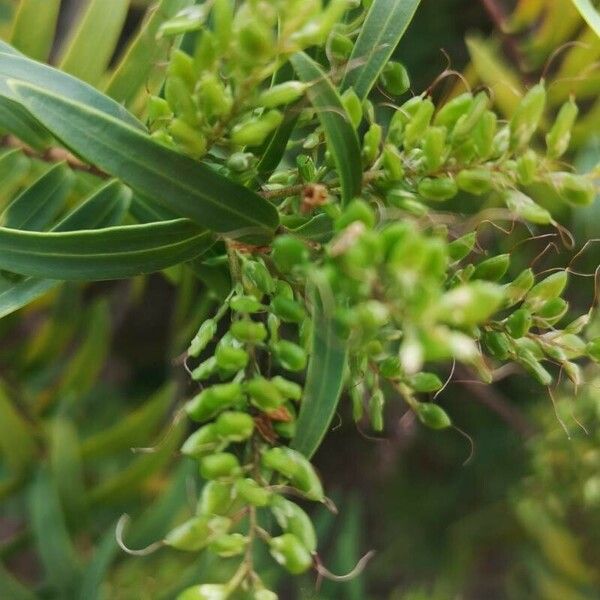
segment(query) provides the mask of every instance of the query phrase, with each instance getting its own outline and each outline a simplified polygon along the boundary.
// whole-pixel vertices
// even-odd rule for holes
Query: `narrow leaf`
[[[0,130],[10,133],[26,144],[35,149],[42,151],[47,149],[51,144],[52,138],[48,131],[44,128],[18,103],[4,96],[0,96]]]
[[[109,8],[105,0],[89,0],[84,13],[81,18],[71,37],[66,43],[59,64],[61,69],[91,84],[97,84],[107,67],[113,54],[120,36],[126,18],[130,0],[111,0]]]
[[[31,58],[37,60],[47,61],[53,43],[60,6],[60,0],[21,0],[14,19],[11,35],[11,43],[19,50]]]
[[[3,44],[0,48],[0,95],[16,101],[17,97],[13,90],[7,85],[8,79],[29,83],[60,95],[64,95],[74,100],[103,112],[127,123],[132,126],[143,130],[144,126],[130,113],[122,106],[110,98],[89,85],[70,75],[59,70],[27,58],[17,53],[7,51]]]
[[[154,7],[149,10],[143,23],[114,72],[106,88],[106,93],[119,102],[129,106],[133,103],[138,93],[142,89],[159,63],[164,60],[171,47],[172,41],[165,38],[156,39],[160,26],[182,9],[192,4],[194,0],[163,0]]]
[[[374,0],[370,8],[348,63],[347,71],[342,84],[342,90],[353,87],[358,96],[362,100],[366,99],[377,80],[383,68],[390,58],[412,19],[419,5],[420,0]]]
[[[316,301],[313,313],[313,324],[314,322],[312,349],[304,393],[298,420],[296,433],[291,446],[310,458],[317,450],[329,428],[335,413],[342,390],[347,359],[347,347],[344,339],[340,336],[333,318],[321,305],[320,301]]]
[[[278,223],[278,215],[274,206],[248,189],[220,175],[210,168],[159,144],[143,133],[95,109],[26,84],[13,84],[29,111],[70,148],[86,160],[164,205],[208,228],[224,235],[242,238],[250,243],[262,244],[269,241]]]
[[[312,104],[317,111],[327,139],[328,147],[331,152],[339,174],[343,201],[347,202],[360,193],[362,182],[362,175],[361,152],[358,138],[350,119],[340,98],[331,82],[317,63],[304,53],[297,53],[291,57],[291,63],[302,81],[312,84],[309,88],[307,93]]]
[[[2,563],[0,563],[0,597],[13,600],[36,600],[36,596],[31,592],[22,584],[6,569]]]
[[[596,35],[600,37],[600,14],[597,9],[593,5],[591,0],[571,0],[583,18],[596,34]]]

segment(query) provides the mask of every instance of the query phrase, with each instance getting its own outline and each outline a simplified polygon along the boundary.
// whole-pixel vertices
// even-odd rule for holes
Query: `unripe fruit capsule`
[[[273,243],[272,252],[272,259],[279,270],[284,273],[288,273],[306,264],[309,258],[309,253],[308,249],[304,243],[295,237],[288,235],[284,235],[276,238]]]
[[[274,354],[277,360],[282,367],[290,371],[300,371],[306,368],[307,356],[305,350],[301,347],[294,343],[286,340],[281,340],[272,345]]]
[[[473,102],[473,96],[469,93],[464,93],[451,100],[442,107],[437,113],[434,119],[434,125],[443,126],[452,129],[460,117],[467,113]]]
[[[383,165],[387,179],[391,181],[399,181],[404,178],[405,172],[402,160],[402,156],[395,146],[391,144],[386,144],[382,153]]]
[[[568,279],[568,275],[567,271],[560,271],[547,277],[532,288],[526,296],[525,303],[533,312],[537,310],[550,299],[560,296],[567,285]]]
[[[439,405],[431,403],[420,403],[416,410],[419,420],[426,426],[432,429],[438,430],[445,429],[451,426],[451,419],[443,409]]]
[[[315,530],[311,520],[304,510],[295,503],[279,495],[275,495],[272,500],[271,505],[272,512],[279,526],[287,533],[292,533],[299,539],[309,552],[314,552],[317,547],[317,538]]]
[[[571,137],[571,131],[578,115],[579,109],[572,98],[562,106],[552,127],[546,136],[546,143],[548,156],[555,159],[560,157],[567,151]]]
[[[274,298],[271,303],[271,309],[283,322],[294,322],[301,323],[307,314],[303,306],[295,300],[279,295]]]
[[[544,111],[546,100],[546,91],[543,82],[532,87],[521,100],[515,111],[510,123],[510,147],[514,149],[525,146],[529,141],[537,129]]]
[[[231,510],[235,501],[235,494],[232,484],[213,480],[206,483],[203,487],[198,503],[197,510],[200,515],[209,516],[217,515],[220,516],[226,516]]]
[[[226,534],[219,537],[210,544],[210,550],[219,556],[224,558],[238,556],[243,553],[248,543],[248,538],[240,533],[235,533],[231,534]]]
[[[210,455],[203,458],[200,463],[200,474],[204,479],[209,480],[231,477],[237,474],[240,468],[239,462],[236,456],[227,452],[223,452]]]
[[[532,323],[532,317],[531,312],[524,308],[520,308],[511,314],[507,319],[505,324],[506,329],[510,336],[516,339],[524,337],[531,327]]]
[[[248,352],[244,349],[224,344],[218,347],[216,351],[215,356],[218,368],[228,372],[236,372],[246,367],[249,360]]]
[[[335,227],[336,231],[341,231],[354,222],[359,221],[363,223],[366,227],[371,228],[375,225],[376,217],[374,210],[367,202],[361,199],[353,199],[348,205],[340,216],[335,220]]]
[[[195,337],[193,339],[188,350],[188,355],[194,357],[198,357],[215,335],[217,330],[217,324],[213,319],[209,319],[204,321]]]
[[[202,391],[185,405],[185,410],[192,419],[199,421],[203,421],[213,417],[223,410],[241,401],[243,397],[241,384],[237,383],[227,383],[223,384],[216,384]]]
[[[434,171],[438,169],[444,164],[446,156],[446,142],[447,130],[443,127],[429,127],[425,132],[422,146],[425,162],[429,171]]]
[[[540,206],[527,196],[518,190],[508,190],[501,195],[508,208],[521,218],[530,222],[544,225],[552,222],[552,216],[547,210]]]
[[[231,140],[234,144],[242,146],[257,146],[263,143],[269,134],[278,127],[283,119],[282,114],[276,110],[271,110],[259,117],[250,119],[233,127],[231,134]]]
[[[450,258],[454,261],[459,261],[466,257],[473,249],[475,245],[477,235],[476,232],[471,232],[453,241],[448,244],[448,251]]]
[[[375,390],[375,391],[369,400],[369,416],[371,424],[374,431],[379,432],[383,431],[384,427],[383,415],[383,411],[385,400],[382,390]]]
[[[262,92],[259,96],[257,101],[257,105],[267,108],[273,108],[291,103],[299,99],[304,93],[308,85],[299,81],[288,81],[274,86],[269,89]]]
[[[300,400],[302,396],[302,387],[298,384],[280,376],[275,376],[271,381],[277,388],[284,398],[296,401]]]
[[[308,570],[312,564],[312,559],[310,554],[297,537],[292,534],[287,533],[278,537],[272,538],[269,542],[270,550],[271,554],[276,561],[288,571],[294,575],[298,575]]]
[[[540,160],[534,150],[529,149],[516,160],[516,170],[518,182],[522,185],[530,185],[536,178]]]
[[[487,109],[490,101],[488,95],[484,92],[479,92],[474,98],[467,112],[461,116],[460,116],[453,129],[452,134],[452,141],[462,141],[468,137],[477,125]]]
[[[182,454],[196,458],[200,458],[212,453],[217,450],[222,450],[225,445],[217,432],[215,425],[212,423],[201,428],[189,436],[181,448]]]
[[[380,77],[381,84],[385,91],[394,96],[400,96],[409,90],[410,86],[410,80],[408,72],[402,63],[390,61],[384,67]]]
[[[264,341],[267,336],[267,330],[263,323],[253,321],[249,319],[244,319],[233,323],[232,324],[230,330],[233,337],[240,341],[248,343],[258,343]]]
[[[281,406],[285,400],[279,391],[276,385],[270,381],[262,377],[257,377],[245,383],[245,388],[251,399],[251,402],[260,409],[267,412],[275,410]]]
[[[428,200],[433,201],[443,201],[451,199],[457,194],[458,190],[457,184],[453,178],[449,176],[434,178],[425,178],[420,181],[418,187],[418,191],[419,195]]]
[[[257,507],[263,507],[268,505],[271,499],[272,495],[271,491],[259,485],[255,480],[248,478],[244,479],[238,479],[234,484],[238,495],[246,502]]]
[[[573,206],[586,206],[592,204],[596,198],[597,190],[592,181],[584,176],[565,172],[558,172],[551,175],[551,179],[563,199]]]
[[[505,360],[510,356],[511,350],[511,346],[508,338],[505,333],[494,331],[484,331],[482,338],[485,345],[488,350],[493,357],[499,360]]]
[[[177,596],[176,600],[227,600],[230,594],[227,586],[222,584],[201,584],[187,588]]]
[[[342,102],[351,122],[355,129],[360,125],[363,117],[363,108],[360,100],[353,88],[349,88],[342,94],[341,98]]]
[[[253,287],[266,294],[272,293],[275,284],[269,271],[262,261],[258,260],[245,260],[242,267],[242,272],[244,283],[247,287]]]
[[[221,414],[214,424],[216,433],[219,437],[232,442],[240,442],[250,438],[254,430],[254,421],[251,416],[243,412],[229,411]]]
[[[262,304],[253,296],[235,296],[230,302],[230,308],[236,312],[243,313],[254,313],[258,312],[264,308]]]
[[[181,550],[197,552],[205,547],[215,539],[226,532],[231,525],[231,520],[227,518],[218,516],[214,517],[200,516],[188,520],[168,533],[165,537],[164,541],[165,545]]]
[[[408,379],[408,383],[415,392],[424,393],[428,393],[437,391],[442,388],[442,381],[435,373],[421,372],[412,376]]]
[[[490,281],[499,281],[506,273],[510,264],[510,254],[502,254],[483,261],[477,265],[474,272],[473,271],[472,279],[482,279]]]
[[[487,169],[484,168],[463,169],[456,175],[456,182],[459,189],[474,195],[481,195],[488,192],[492,189],[492,185],[493,181],[491,172]]]
[[[431,100],[426,97],[418,106],[414,114],[406,125],[404,132],[403,141],[405,148],[411,148],[417,145],[429,125],[434,112],[435,108]]]

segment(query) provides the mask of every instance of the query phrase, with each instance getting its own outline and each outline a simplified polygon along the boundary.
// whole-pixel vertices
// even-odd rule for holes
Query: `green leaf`
[[[48,581],[60,598],[72,598],[79,576],[79,564],[76,552],[69,537],[64,517],[55,485],[50,476],[48,470],[42,467],[38,473],[31,487],[29,500],[30,522],[36,545]]]
[[[85,11],[73,33],[66,44],[58,65],[61,69],[91,84],[97,84],[107,68],[112,57],[122,31],[129,7],[129,0],[111,0],[109,8],[105,0],[88,0]]]
[[[44,128],[18,103],[4,96],[0,96],[0,130],[11,133],[23,142],[35,149],[41,151],[46,150],[51,144],[52,138],[48,131]]]
[[[72,232],[55,232],[45,233],[22,231],[0,228],[0,268],[11,272],[29,276],[63,280],[83,280],[92,281],[125,278],[156,271],[190,260],[203,253],[213,242],[212,235],[185,218],[172,221],[140,225],[111,227],[100,230],[84,230]]]
[[[22,584],[6,569],[2,563],[0,563],[0,597],[13,600],[36,600],[36,596],[31,592]]]
[[[333,318],[321,305],[321,301],[316,300],[313,313],[313,341],[304,394],[300,410],[295,437],[291,446],[309,458],[316,452],[331,424],[343,387],[347,354],[347,346],[345,340],[340,336]]]
[[[383,68],[390,58],[412,19],[419,5],[420,0],[374,0],[372,4],[351,55],[342,85],[342,91],[352,87],[361,100],[366,99],[377,80]]]
[[[147,400],[136,410],[116,421],[114,425],[87,438],[82,445],[82,453],[85,460],[108,456],[128,449],[137,445],[148,444],[148,438],[163,419],[173,401],[175,389],[174,384],[169,384],[159,389],[152,397]]]
[[[144,130],[144,126],[130,113],[122,106],[110,98],[89,85],[62,71],[29,59],[15,52],[7,51],[2,44],[0,55],[0,95],[13,100],[18,100],[16,94],[7,84],[7,80],[14,80],[36,85],[51,92],[68,97],[73,100],[92,107],[127,123],[132,126]]]
[[[571,0],[583,18],[596,34],[600,37],[600,14],[597,9],[593,5],[591,0]]]
[[[149,11],[137,34],[130,44],[125,54],[117,66],[105,90],[107,94],[119,102],[129,106],[133,103],[136,97],[160,62],[165,60],[172,45],[172,40],[162,39],[156,39],[158,31],[163,22],[169,19],[182,9],[192,4],[194,0],[163,0]]]
[[[72,231],[80,229],[93,229],[113,226],[121,222],[127,210],[131,196],[131,191],[116,181],[112,181],[102,187],[64,218],[53,230],[58,231]],[[0,291],[0,319],[32,302],[47,292],[57,287],[60,283],[55,280],[28,278]]]
[[[32,59],[46,61],[53,44],[60,6],[60,0],[21,0],[14,19],[10,39],[14,46]]]
[[[105,582],[108,571],[112,563],[121,552],[116,541],[115,533],[117,522],[106,528],[106,532],[95,546],[95,550],[91,560],[86,566],[82,575],[79,593],[76,597],[80,600],[101,600],[104,596],[103,585]]]
[[[11,198],[24,181],[30,170],[31,162],[19,149],[10,150],[0,155],[0,180],[2,183],[0,190],[0,198],[3,202]]]
[[[97,110],[30,85],[15,82],[14,86],[29,111],[54,134],[75,152],[91,163],[162,204],[212,230],[231,237],[238,237],[250,243],[263,244],[271,239],[278,224],[278,215],[274,206],[250,190],[220,175],[210,168],[159,144],[143,133]]]
[[[297,53],[290,58],[291,62],[301,80],[312,84],[307,91],[309,99],[317,111],[327,139],[329,149],[332,155],[339,174],[343,201],[347,202],[360,193],[362,182],[362,172],[361,153],[359,141],[350,119],[338,94],[331,82],[317,63],[304,53]]]
[[[35,231],[43,231],[51,224],[61,210],[72,187],[73,179],[71,172],[65,163],[59,163],[51,168],[11,203],[0,217],[4,227],[15,229]]]

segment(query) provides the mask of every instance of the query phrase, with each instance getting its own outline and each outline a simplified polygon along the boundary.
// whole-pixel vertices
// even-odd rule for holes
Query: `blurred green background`
[[[171,422],[175,404],[185,393],[185,374],[177,357],[215,300],[203,294],[202,283],[175,269],[163,276],[87,286],[67,285],[25,310],[0,320],[0,565],[0,598],[167,599],[198,579],[216,580],[231,568],[227,561],[211,562],[165,550],[144,558],[126,556],[115,544],[116,521],[126,512],[133,518],[126,542],[135,549],[160,538],[188,510],[199,485],[192,467],[175,456],[184,430]],[[436,434],[419,427],[402,406],[387,405],[387,430],[376,440],[355,426],[346,402],[342,405],[334,428],[315,460],[340,513],[314,512],[320,535],[320,553],[331,571],[348,572],[368,549],[377,551],[364,574],[350,582],[316,585],[312,576],[295,583],[282,576],[267,556],[259,557],[284,599],[389,600],[504,599],[592,600],[600,595],[600,374],[591,370],[584,390],[560,384],[552,396],[516,370],[488,389],[467,372],[456,370],[439,400],[466,435],[453,430]],[[462,72],[469,86],[489,85],[501,110],[511,104],[509,87],[494,87],[505,78],[523,87],[547,74],[556,105],[574,90],[584,110],[571,156],[583,171],[599,163],[600,127],[598,60],[600,41],[590,33],[568,0],[529,0],[516,2],[464,0],[424,0],[396,55],[411,71],[414,93],[430,87],[440,102],[464,85],[454,74],[435,81],[446,68]],[[526,231],[507,236],[483,224],[478,241],[491,251],[510,252],[520,243],[521,264],[512,264],[515,273],[534,260],[537,271],[568,264],[572,256],[554,239],[527,240]],[[574,216],[560,215],[577,237],[577,246],[600,235],[600,202]],[[593,277],[571,278],[570,299],[575,312],[588,309],[594,298]],[[81,14],[82,2],[62,2],[55,52]],[[151,2],[132,2],[115,55],[122,51]],[[599,246],[591,246],[577,262],[579,272],[591,274],[600,262]],[[16,2],[0,0],[0,20],[9,23]],[[592,326],[600,334],[598,318]],[[9,36],[7,24],[0,35]]]

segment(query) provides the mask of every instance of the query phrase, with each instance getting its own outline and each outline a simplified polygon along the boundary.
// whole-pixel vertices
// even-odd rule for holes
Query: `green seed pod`
[[[364,163],[371,166],[378,156],[382,139],[382,127],[376,123],[372,123],[363,138],[363,148],[362,152]]]
[[[271,311],[275,314],[284,322],[294,322],[299,323],[303,321],[306,316],[306,312],[303,306],[298,302],[283,296],[276,296],[271,303]]]
[[[184,80],[176,76],[171,76],[167,78],[165,85],[165,97],[174,114],[181,119],[193,127],[198,124],[197,109],[193,101],[191,93]]]
[[[404,130],[403,143],[405,148],[409,149],[417,146],[429,125],[435,109],[433,103],[430,99],[426,98],[417,107],[414,114],[407,123]]]
[[[235,533],[231,534],[226,534],[217,538],[211,543],[209,547],[212,552],[217,555],[224,558],[238,556],[244,553],[248,543],[248,537],[245,536],[239,533]]]
[[[505,125],[499,129],[494,137],[492,147],[492,151],[491,156],[494,158],[499,158],[504,156],[508,152],[510,143],[510,129],[509,125]]]
[[[260,18],[257,14],[257,19],[246,21],[239,30],[237,36],[237,41],[239,44],[242,56],[246,57],[246,61],[261,61],[271,56],[277,46],[274,41],[272,33],[265,23],[261,22]]]
[[[368,406],[369,410],[369,416],[371,425],[374,431],[380,432],[384,430],[383,412],[385,400],[382,390],[377,389],[370,398]]]
[[[424,393],[428,393],[437,391],[442,388],[443,385],[441,380],[436,374],[427,372],[420,372],[408,378],[408,384],[415,392]]]
[[[596,362],[600,362],[600,337],[598,337],[587,343],[586,348],[586,353],[590,358]]]
[[[225,344],[219,344],[216,351],[215,356],[218,368],[226,372],[234,373],[243,369],[247,366],[249,359],[248,353],[245,349]]]
[[[258,312],[264,309],[264,307],[254,296],[240,295],[232,298],[230,302],[230,307],[234,312],[249,314]]]
[[[383,166],[387,179],[394,182],[402,180],[405,176],[405,172],[401,154],[396,147],[389,143],[385,145],[382,155]]]
[[[214,452],[223,450],[226,445],[219,436],[214,424],[210,424],[201,428],[189,436],[181,448],[182,454],[198,459]]]
[[[213,417],[223,410],[231,406],[240,402],[243,398],[242,388],[239,383],[227,383],[223,384],[216,384],[202,391],[192,399],[186,403],[185,410],[192,419],[198,421],[204,421]]]
[[[392,145],[400,146],[403,140],[405,127],[424,100],[423,96],[415,96],[402,104],[394,114],[391,119],[388,131],[388,140]]]
[[[188,350],[188,355],[194,357],[198,357],[215,335],[217,330],[217,324],[213,319],[209,319],[204,321],[196,335],[193,339]]]
[[[203,381],[210,378],[217,373],[218,367],[216,357],[212,356],[205,360],[193,370],[191,376],[194,381]]]
[[[383,68],[380,78],[380,83],[386,92],[393,96],[399,96],[410,90],[410,80],[408,72],[402,63],[390,61]]]
[[[473,96],[469,93],[464,93],[454,98],[445,104],[436,114],[434,120],[434,124],[437,126],[443,126],[450,130],[453,128],[459,119],[461,117],[467,113],[473,103]]]
[[[286,533],[290,533],[296,536],[302,543],[305,548],[311,553],[315,552],[317,547],[317,538],[315,530],[311,520],[305,511],[295,503],[279,495],[274,495],[271,502],[271,510],[278,524]]]
[[[511,355],[511,346],[509,340],[505,333],[494,331],[484,331],[482,338],[484,343],[490,354],[495,358],[502,361],[506,360]]]
[[[148,122],[152,125],[163,122],[169,122],[174,116],[170,105],[165,99],[152,95],[148,99],[147,105],[148,117]]]
[[[263,452],[261,461],[263,468],[278,472],[304,495],[308,499],[321,502],[325,499],[321,482],[312,465],[302,454],[288,447],[274,447]]]
[[[481,279],[491,281],[499,281],[506,273],[510,264],[510,254],[501,254],[483,261],[477,265],[474,272],[473,271],[472,279]]]
[[[186,84],[190,92],[193,90],[196,83],[196,76],[193,58],[180,49],[175,49],[171,54],[167,72],[168,76],[173,76],[181,78]]]
[[[289,572],[295,575],[303,573],[311,567],[312,563],[311,555],[298,538],[292,534],[287,533],[278,537],[272,538],[269,542],[270,552],[274,559]]]
[[[305,154],[301,154],[296,157],[296,163],[298,168],[298,172],[302,181],[307,182],[312,182],[316,181],[317,177],[317,171],[314,162],[311,157]]]
[[[329,39],[329,45],[332,56],[339,61],[344,61],[348,59],[352,53],[354,46],[354,44],[351,38],[338,32],[333,31]]]
[[[443,127],[429,127],[424,133],[422,146],[425,163],[429,172],[438,170],[444,163],[446,159],[446,142],[447,130]]]
[[[589,313],[579,317],[567,325],[564,329],[565,333],[577,334],[582,333],[583,329],[587,327],[590,321],[590,317]]]
[[[212,20],[215,37],[216,42],[221,54],[226,54],[231,42],[233,26],[234,12],[234,3],[230,0],[214,0],[212,11]]]
[[[492,174],[488,169],[482,168],[460,170],[456,177],[456,182],[459,189],[474,195],[481,195],[490,191],[493,186],[493,179]]]
[[[208,482],[204,485],[198,502],[197,511],[200,516],[226,516],[231,512],[236,500],[236,493],[232,484],[214,480]]]
[[[267,336],[267,331],[265,325],[262,323],[253,321],[249,319],[244,319],[233,323],[232,324],[230,330],[232,336],[236,339],[242,342],[254,344],[264,341]]]
[[[574,206],[586,206],[593,203],[597,194],[597,190],[592,181],[587,177],[566,172],[559,172],[551,174],[551,181],[556,187],[562,199]]]
[[[541,345],[539,341],[532,339],[528,337],[524,337],[513,340],[515,347],[518,351],[526,351],[532,354],[536,359],[541,360],[544,358],[544,352]]]
[[[417,415],[420,421],[426,426],[432,429],[439,430],[446,429],[452,425],[451,419],[448,415],[439,405],[431,403],[420,403],[416,409]]]
[[[549,336],[553,343],[562,349],[567,359],[575,359],[585,355],[586,353],[586,342],[579,336],[562,332],[549,332],[546,336]]]
[[[226,600],[230,597],[230,592],[227,586],[222,584],[203,584],[188,587],[177,596],[176,600]]]
[[[579,110],[574,100],[571,98],[567,102],[563,104],[553,125],[546,136],[547,153],[550,158],[556,159],[561,157],[568,149],[571,137],[571,132],[577,118]]]
[[[483,116],[487,109],[490,101],[488,95],[482,91],[475,96],[467,112],[460,116],[455,125],[452,132],[452,137],[453,143],[459,142],[465,140],[473,131]]]
[[[259,260],[245,260],[242,266],[242,273],[244,284],[247,287],[256,289],[265,294],[272,294],[275,284],[269,271],[263,262]],[[274,244],[274,247],[277,243],[277,239]]]
[[[234,173],[243,173],[247,171],[252,167],[255,162],[255,158],[252,153],[244,152],[235,152],[228,158],[226,164],[229,169]]]
[[[259,117],[255,117],[234,126],[231,132],[231,139],[232,143],[242,146],[258,146],[262,144],[270,133],[278,127],[283,119],[283,115],[277,110],[270,110]]]
[[[289,273],[303,266],[308,262],[310,254],[306,245],[299,239],[290,235],[282,235],[275,239],[272,246],[272,258],[277,268],[283,273]]]
[[[444,177],[432,178],[425,178],[420,181],[418,185],[418,191],[419,195],[428,200],[433,201],[445,201],[454,197],[458,193],[458,188],[455,180],[449,176],[442,176]]]
[[[510,283],[504,286],[504,292],[506,300],[506,306],[511,306],[523,300],[526,295],[535,283],[535,277],[533,271],[530,269],[526,269],[521,272],[517,278]]]
[[[218,516],[213,517],[203,516],[199,516],[188,520],[168,533],[164,540],[165,545],[180,550],[195,552],[202,550],[215,539],[227,532],[231,524],[231,520],[227,518]]]
[[[497,132],[497,116],[495,112],[487,110],[474,128],[470,136],[475,148],[476,154],[481,158],[485,159],[492,155],[494,148],[494,139]]]
[[[369,203],[361,199],[353,199],[347,206],[342,214],[335,220],[335,227],[336,231],[341,231],[347,227],[352,223],[360,220],[366,227],[370,228],[374,227],[376,220],[376,215]]]
[[[237,493],[241,499],[253,506],[260,507],[266,506],[270,503],[272,496],[272,492],[269,490],[259,485],[255,480],[248,478],[244,479],[237,479],[234,485]]]
[[[474,247],[476,242],[477,236],[476,232],[471,232],[453,241],[448,244],[448,251],[450,258],[454,261],[459,261],[465,258],[469,254],[470,254]]]
[[[301,399],[303,391],[301,386],[296,383],[289,380],[285,378],[280,376],[275,376],[271,381],[276,387],[283,396],[287,399],[298,401]]]
[[[197,130],[191,126],[183,119],[174,118],[169,125],[168,130],[174,140],[182,146],[188,154],[196,158],[204,155],[207,148],[206,138]]]
[[[583,382],[583,377],[581,372],[581,368],[575,363],[569,361],[565,361],[561,365],[564,371],[568,378],[572,381],[575,386],[580,386]]]
[[[204,116],[208,119],[216,117],[222,118],[229,115],[233,105],[233,101],[230,91],[226,89],[218,76],[212,73],[204,73],[197,84],[197,97],[198,105]]]
[[[552,223],[552,215],[545,209],[540,206],[527,196],[518,190],[507,190],[501,195],[507,207],[519,217],[527,221],[537,224],[545,225]]]
[[[262,377],[257,377],[245,383],[245,390],[249,395],[252,403],[261,410],[268,412],[275,410],[281,406],[285,400],[276,385],[270,381]]]
[[[417,216],[423,216],[429,212],[429,207],[415,199],[414,193],[402,189],[394,188],[389,190],[386,197],[390,204],[411,214]]]
[[[511,314],[507,319],[505,324],[506,329],[510,336],[516,339],[524,337],[531,327],[533,322],[531,313],[526,308],[520,308]]]
[[[199,33],[194,54],[195,69],[197,73],[214,70],[215,66],[218,47],[218,42],[214,34],[210,29],[206,28]]]
[[[363,118],[363,107],[359,98],[353,88],[349,88],[342,94],[341,98],[342,102],[351,122],[355,129],[359,126]]]
[[[250,438],[254,430],[254,422],[251,416],[243,412],[228,411],[221,414],[215,423],[215,429],[218,436],[230,442],[239,442],[244,441]]]
[[[287,422],[277,422],[273,423],[273,428],[276,434],[282,438],[291,439],[295,437],[297,429],[297,421],[289,421]]]
[[[438,317],[441,321],[458,326],[472,326],[486,321],[501,305],[504,299],[504,294],[502,286],[486,281],[479,280],[458,286],[443,294],[438,305]]]
[[[303,348],[292,342],[285,340],[280,340],[272,346],[275,357],[280,365],[285,369],[291,371],[300,371],[306,369],[307,357],[306,353]]]
[[[519,348],[516,354],[517,361],[541,384],[548,387],[552,382],[552,377],[548,371],[544,368],[534,354],[528,350]]]
[[[299,81],[288,81],[273,86],[269,89],[262,92],[257,99],[257,106],[268,108],[273,108],[294,102],[303,96],[307,88],[307,84]]]
[[[534,312],[538,310],[549,300],[560,296],[566,287],[568,280],[568,275],[567,271],[559,271],[547,277],[531,288],[525,299],[525,305]]]
[[[200,474],[204,479],[209,480],[232,477],[238,474],[240,470],[240,465],[237,457],[233,454],[226,452],[220,452],[202,458],[200,462]]]
[[[530,89],[524,96],[515,110],[510,123],[510,147],[513,149],[524,147],[528,144],[538,127],[544,111],[546,100],[546,92],[544,83],[541,82]]]
[[[529,149],[519,157],[516,162],[516,173],[518,182],[522,185],[530,185],[536,179],[539,163],[540,162],[538,157],[534,150]]]
[[[536,311],[536,322],[540,325],[539,320],[541,319],[544,325],[549,326],[556,324],[566,313],[568,309],[568,304],[563,298],[558,297],[550,300],[543,305],[540,309]]]

